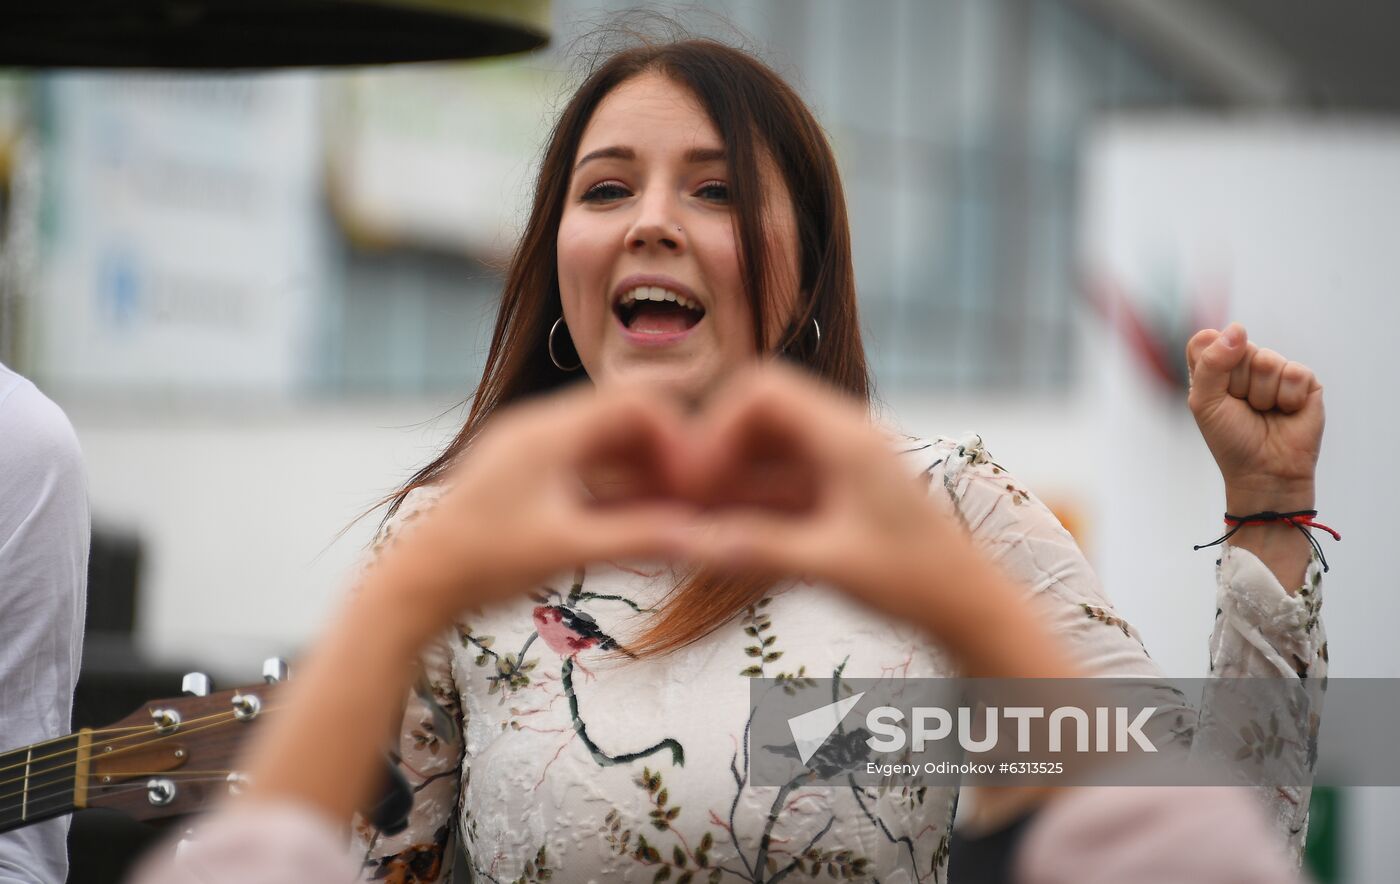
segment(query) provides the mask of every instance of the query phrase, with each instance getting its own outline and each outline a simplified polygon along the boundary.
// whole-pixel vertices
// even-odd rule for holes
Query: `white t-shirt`
[[[82,645],[90,535],[90,517],[81,454],[74,431],[62,411],[26,379],[0,364],[0,752],[68,734]],[[63,884],[68,870],[66,842],[68,816],[0,834],[0,884]]]

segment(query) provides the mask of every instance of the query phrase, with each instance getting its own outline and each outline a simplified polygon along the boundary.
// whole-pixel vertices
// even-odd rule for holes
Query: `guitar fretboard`
[[[6,752],[0,754],[0,833],[5,831],[72,812],[75,808],[74,791],[81,734],[73,734],[52,741]]]

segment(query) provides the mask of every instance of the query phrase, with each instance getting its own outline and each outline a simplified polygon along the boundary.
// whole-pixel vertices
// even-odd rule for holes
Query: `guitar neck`
[[[84,731],[0,754],[0,833],[70,813],[84,805],[88,764],[89,731]]]

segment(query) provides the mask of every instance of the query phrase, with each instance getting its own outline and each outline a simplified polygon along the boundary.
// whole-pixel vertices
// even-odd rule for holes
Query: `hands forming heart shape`
[[[449,480],[449,490],[433,515],[434,558],[442,574],[460,575],[471,583],[470,599],[453,598],[456,605],[501,599],[576,565],[604,560],[670,559],[722,570],[738,569],[777,576],[801,575],[839,585],[894,614],[901,605],[885,589],[900,584],[901,571],[922,565],[931,548],[970,550],[970,542],[896,459],[890,439],[871,423],[864,408],[788,368],[768,366],[735,377],[701,412],[687,415],[675,404],[640,390],[575,390],[527,403],[495,417]]]

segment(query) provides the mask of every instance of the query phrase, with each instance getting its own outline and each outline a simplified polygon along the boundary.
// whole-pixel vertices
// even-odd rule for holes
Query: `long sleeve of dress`
[[[1146,651],[1136,630],[1117,613],[1075,542],[1050,511],[990,456],[977,435],[960,441],[938,440],[931,445],[925,471],[934,500],[942,499],[970,531],[975,541],[1017,581],[1045,602],[1043,609],[1052,629],[1071,646],[1081,665],[1097,676],[1163,678],[1159,668]],[[1321,570],[1316,559],[1309,565],[1304,585],[1291,595],[1259,559],[1247,551],[1226,546],[1217,565],[1217,612],[1209,646],[1210,670],[1214,677],[1264,677],[1294,681],[1325,678],[1327,651],[1321,620]],[[1238,762],[1252,732],[1260,743],[1272,736],[1267,710],[1253,710],[1263,723],[1239,722],[1241,710],[1233,703],[1218,723],[1213,716],[1211,691],[1207,689],[1199,716],[1187,705],[1173,711],[1179,724],[1173,729],[1188,739],[1196,737],[1191,754]],[[1305,834],[1309,786],[1260,788],[1267,814],[1300,857]],[[1316,735],[1286,733],[1280,742],[1301,783],[1311,782],[1309,743]]]
[[[402,884],[449,881],[463,756],[460,695],[452,672],[451,643],[456,640],[455,630],[430,644],[421,654],[419,677],[407,698],[394,759],[415,795],[406,829],[391,836],[377,831],[366,821],[357,817],[354,822],[355,845],[363,865],[362,880],[387,880]],[[377,559],[414,517],[437,501],[434,488],[415,489],[381,529],[371,549],[365,569],[372,569]]]

